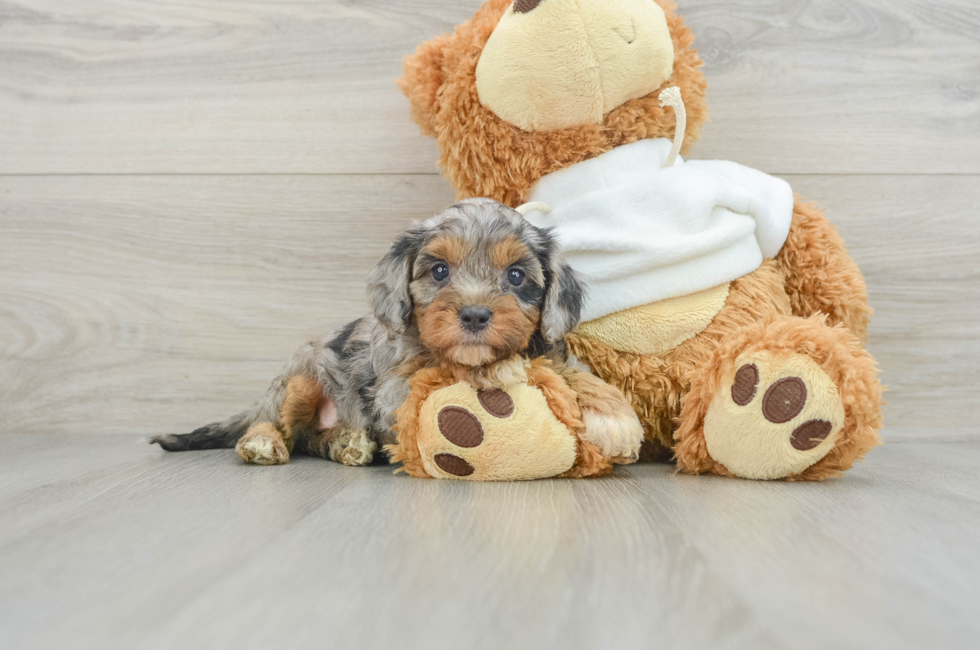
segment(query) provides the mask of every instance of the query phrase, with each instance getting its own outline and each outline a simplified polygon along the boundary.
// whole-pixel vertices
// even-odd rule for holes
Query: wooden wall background
[[[363,281],[367,270],[401,227],[452,202],[452,193],[435,168],[436,148],[409,122],[407,103],[395,86],[404,54],[469,17],[482,0],[199,0],[0,0],[0,432],[148,433],[186,429],[230,414],[257,397],[288,354],[304,339],[364,312]],[[705,61],[713,119],[693,157],[732,159],[783,176],[803,195],[820,203],[839,226],[866,275],[877,312],[871,343],[889,387],[888,439],[977,437],[980,399],[980,2],[968,0],[679,0]]]

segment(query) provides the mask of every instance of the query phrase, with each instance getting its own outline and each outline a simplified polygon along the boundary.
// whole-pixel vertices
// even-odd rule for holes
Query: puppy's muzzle
[[[462,327],[466,330],[473,333],[478,333],[487,328],[492,318],[492,312],[488,307],[470,306],[462,309],[458,312],[459,319]]]

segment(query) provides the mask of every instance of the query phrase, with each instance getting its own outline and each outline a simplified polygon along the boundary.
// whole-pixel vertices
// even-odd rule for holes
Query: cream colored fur
[[[507,10],[487,42],[476,69],[476,85],[481,103],[502,119],[526,131],[541,131],[601,123],[605,114],[630,100],[643,97],[656,90],[671,76],[674,63],[674,49],[663,8],[651,0],[547,0],[528,13],[515,13],[512,7]]]
[[[810,358],[799,354],[777,355],[765,350],[738,358],[735,369],[751,363],[758,367],[760,379],[754,398],[747,406],[739,406],[733,401],[731,389],[734,382],[734,371],[713,399],[705,416],[704,437],[711,457],[737,476],[750,479],[773,480],[799,474],[828,454],[834,447],[844,423],[844,407],[836,386],[828,375]],[[807,386],[807,400],[802,412],[790,421],[782,424],[774,424],[764,417],[761,404],[768,388],[783,377],[799,377]],[[808,451],[799,451],[790,444],[791,435],[795,428],[813,419],[829,421],[834,425],[829,436],[817,447]]]
[[[663,355],[703,331],[724,306],[729,293],[730,282],[717,287],[686,296],[661,301],[607,315],[580,325],[574,332],[604,344],[618,351],[644,355]]]
[[[603,413],[583,407],[581,416],[586,429],[581,435],[582,439],[597,446],[604,455],[609,456],[618,464],[628,464],[636,461],[639,457],[639,452],[644,436],[644,431],[636,414],[632,410],[615,413]]]
[[[475,372],[470,373],[468,378],[471,384],[478,388],[492,389],[497,388],[507,388],[528,382],[528,371],[530,367],[530,362],[527,358],[516,355],[508,359],[494,364],[487,369],[479,369]]]
[[[328,446],[330,459],[348,466],[363,466],[372,463],[374,453],[377,449],[377,445],[364,430],[343,430],[329,441]]]
[[[486,415],[475,389],[464,381],[432,394],[421,408],[418,445],[426,472],[435,478],[454,479],[461,478],[443,471],[431,460],[438,454],[452,454],[467,461],[477,471],[464,479],[478,481],[529,480],[557,476],[572,468],[576,457],[576,442],[574,436],[554,415],[541,391],[526,384],[511,386],[505,390],[512,398],[516,407],[513,414],[505,419]],[[484,440],[478,447],[466,449],[458,447],[440,434],[438,424],[438,414],[446,406],[460,406],[475,414],[483,414],[479,419],[484,431]]]
[[[290,454],[280,432],[270,422],[263,422],[252,426],[238,442],[236,446],[236,452],[246,463],[261,465],[280,465],[288,463]]]
[[[573,358],[564,376],[570,387],[577,393],[584,429],[580,436],[584,440],[594,445],[605,455],[611,457],[616,464],[629,464],[638,460],[640,448],[644,438],[644,430],[635,412],[619,391],[589,372],[587,368],[577,360]]]

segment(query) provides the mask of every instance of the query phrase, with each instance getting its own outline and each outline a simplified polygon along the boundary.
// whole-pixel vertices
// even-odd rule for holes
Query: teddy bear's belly
[[[661,301],[614,313],[582,324],[575,330],[577,334],[604,344],[618,351],[644,355],[662,355],[702,332],[711,322],[724,306],[729,293],[730,282],[710,289],[686,296]]]

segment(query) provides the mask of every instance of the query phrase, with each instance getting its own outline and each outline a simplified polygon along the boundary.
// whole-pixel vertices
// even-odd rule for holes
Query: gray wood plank
[[[0,177],[0,428],[3,432],[155,433],[188,429],[232,414],[258,398],[286,358],[303,341],[365,313],[364,277],[397,233],[413,219],[427,217],[452,202],[452,193],[438,176],[153,177]],[[889,390],[888,426],[898,437],[925,435],[960,438],[975,435],[980,337],[980,254],[980,184],[976,177],[787,177],[803,195],[822,204],[843,233],[867,277],[876,314],[870,347],[879,359]]]
[[[436,149],[409,121],[407,103],[395,86],[403,58],[422,41],[450,30],[480,7],[480,0],[390,0],[353,3],[339,0],[255,4],[246,0],[194,3],[135,0],[7,0],[0,4],[0,173],[427,173],[435,169]],[[681,0],[681,9],[693,28],[705,60],[713,117],[698,151],[699,157],[733,159],[776,173],[980,173],[980,16],[974,0],[857,0],[843,4],[809,0]]]
[[[0,641],[5,647],[148,648],[356,647],[507,648],[569,647],[674,648],[972,648],[980,628],[974,613],[980,575],[974,540],[980,532],[980,444],[887,444],[843,479],[820,484],[776,484],[676,475],[664,464],[626,467],[607,479],[482,485],[394,477],[386,467],[359,469],[307,458],[276,468],[245,467],[230,450],[168,455],[129,436],[1,436],[0,477],[15,466],[23,469],[21,480],[0,483]]]
[[[732,3],[715,0],[678,0],[697,38],[696,44],[706,63],[712,119],[696,152],[697,157],[733,160],[774,173],[960,173],[976,171],[980,159],[980,8],[975,1],[863,0],[837,3],[820,0],[740,0]]]
[[[0,177],[0,402],[0,430],[40,432],[77,431],[126,432],[183,429],[203,419],[223,418],[259,398],[287,357],[304,342],[366,313],[364,282],[369,268],[412,219],[425,218],[453,202],[453,194],[437,176],[265,177],[177,177]]]

